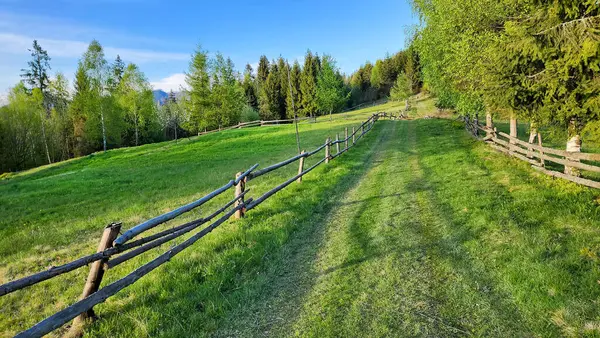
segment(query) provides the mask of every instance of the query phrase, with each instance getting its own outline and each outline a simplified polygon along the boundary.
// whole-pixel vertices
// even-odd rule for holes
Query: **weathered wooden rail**
[[[566,151],[543,146],[539,133],[537,144],[527,142],[505,133],[499,131],[491,125],[487,126],[480,125],[477,118],[473,119],[464,116],[465,125],[465,129],[474,136],[481,139],[489,144],[492,148],[531,164],[534,169],[550,176],[561,178],[586,186],[600,189],[600,182],[590,179],[576,176],[548,169],[546,165],[547,161],[586,171],[600,173],[600,166],[592,162],[600,162],[600,154],[593,153],[571,152]],[[580,161],[588,161],[593,163],[585,163]]]
[[[139,224],[126,231],[122,235],[118,236],[122,223],[113,223],[105,228],[97,252],[56,267],[0,285],[0,297],[90,264],[90,271],[80,300],[20,333],[15,337],[39,337],[51,332],[74,319],[71,334],[78,334],[85,319],[94,317],[93,307],[140,279],[206,235],[233,216],[240,217],[295,181],[300,183],[305,175],[321,164],[326,163],[347,151],[370,130],[379,118],[380,114],[374,114],[357,128],[352,128],[351,134],[345,129],[345,138],[333,142],[328,137],[324,144],[309,152],[303,151],[299,154],[276,164],[257,170],[258,163],[243,172],[237,173],[236,178],[205,196],[188,204]],[[100,289],[101,282],[106,271],[141,254],[198,229],[202,225],[210,222],[209,225],[194,233],[182,243],[174,246],[164,253],[118,280]],[[133,239],[144,233],[203,205],[231,188],[235,188],[234,198],[209,215],[145,237]],[[299,160],[298,174],[266,192],[257,198],[244,199],[250,190],[245,187],[248,182],[268,173],[286,166]],[[318,153],[325,148],[325,156],[310,167],[304,168],[305,159]],[[337,153],[332,155],[330,150],[333,145],[337,145]],[[343,149],[338,148],[344,143]]]
[[[266,126],[271,125],[288,124],[293,123],[297,119],[281,119],[279,120],[259,120],[241,123],[228,127],[215,129],[198,133],[198,136],[215,133],[216,132],[220,132],[228,130],[236,129],[240,129],[249,127]],[[314,118],[309,117],[297,118],[298,122],[310,121],[314,121]]]

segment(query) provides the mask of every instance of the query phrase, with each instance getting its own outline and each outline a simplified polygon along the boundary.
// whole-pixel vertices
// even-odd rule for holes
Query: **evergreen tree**
[[[259,89],[260,89],[260,85],[266,81],[269,73],[269,69],[270,65],[268,60],[266,56],[262,55],[260,58],[258,66],[257,75],[257,81]]]
[[[304,116],[312,116],[316,114],[317,110],[317,100],[316,96],[317,78],[317,65],[315,58],[310,50],[308,50],[305,57],[304,64],[301,75],[300,87],[301,91],[301,109]]]
[[[218,53],[213,61],[211,69],[212,78],[211,99],[211,108],[207,117],[209,123],[219,128],[224,127],[238,123],[240,119],[241,113],[246,103],[244,92],[242,87],[237,79],[237,74],[235,71],[233,61],[229,58],[225,59],[222,54]]]
[[[210,108],[210,85],[209,62],[207,52],[202,50],[201,46],[198,46],[193,56],[186,74],[186,82],[189,88],[186,93],[186,100],[185,107],[190,112],[189,127],[190,131],[194,133],[198,133],[203,129],[207,127],[205,115]]]
[[[287,110],[288,110],[287,105],[287,98],[289,90],[289,82],[288,77],[289,69],[289,65],[286,60],[285,60],[280,56],[277,62],[278,66],[280,82],[280,101],[281,103],[279,111],[279,115],[281,119],[285,119]]]
[[[289,84],[287,85],[288,91],[286,98],[287,116],[289,118],[294,118],[295,116],[300,114],[299,106],[301,102],[300,82],[301,78],[301,69],[298,61],[295,61],[293,66],[290,72],[290,79],[291,85]]]
[[[118,88],[122,80],[125,70],[125,64],[118,54],[115,60],[111,67],[111,73],[108,79],[108,85],[111,92]]]
[[[37,87],[42,93],[46,94],[46,91],[49,84],[49,79],[48,72],[51,68],[49,62],[51,60],[46,51],[38,44],[37,40],[34,39],[32,49],[27,49],[31,54],[32,59],[28,63],[29,68],[20,70],[23,72],[21,76],[26,84],[30,85],[30,90]]]
[[[258,100],[256,86],[256,79],[253,73],[252,65],[247,64],[245,68],[243,82],[242,84],[245,96],[246,96],[246,101],[249,106],[256,110],[258,109]]]
[[[271,66],[267,79],[262,87],[260,101],[260,115],[262,120],[272,120],[280,117],[281,105],[281,97],[280,93],[281,89],[279,71],[277,64],[273,63]]]
[[[91,95],[91,89],[90,82],[82,62],[80,60],[76,73],[74,87],[75,91],[73,96],[73,100],[69,107],[69,114],[73,124],[73,152],[75,156],[83,156],[87,151],[88,147],[85,132],[85,127],[87,119],[87,111],[88,99]]]
[[[47,89],[49,82],[47,71],[51,69],[49,62],[50,58],[45,50],[38,44],[37,40],[34,40],[32,49],[28,49],[31,53],[32,60],[28,62],[29,68],[27,69],[22,69],[22,73],[21,76],[25,82],[31,86],[31,89],[37,88],[42,96],[42,104],[44,108],[40,113],[42,137],[48,163],[52,163],[47,138],[45,125],[49,109],[47,97]]]

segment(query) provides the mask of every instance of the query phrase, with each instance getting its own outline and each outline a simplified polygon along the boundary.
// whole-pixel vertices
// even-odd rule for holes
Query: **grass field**
[[[300,185],[292,185],[238,221],[227,223],[162,267],[96,308],[101,319],[88,328],[85,335],[113,337],[146,336],[251,337],[255,336],[364,337],[409,336],[600,336],[600,201],[599,192],[538,174],[525,164],[498,153],[468,135],[461,124],[442,119],[417,119],[406,121],[380,121],[358,146],[334,161],[311,172]],[[256,162],[266,166],[295,154],[295,135],[291,125],[229,131],[193,139],[118,150],[17,174],[0,182],[0,279],[1,283],[93,251],[104,224],[122,219],[125,228],[206,194]],[[84,269],[0,298],[0,332],[9,337],[77,299],[88,270]],[[402,103],[388,104],[338,116],[335,121],[301,125],[302,147],[309,150],[323,143],[326,137],[358,124],[374,111],[397,111]],[[294,174],[296,166],[248,183],[253,197]],[[113,281],[159,253],[155,251],[109,271],[106,282]],[[434,114],[432,100],[415,101],[411,118]],[[217,204],[232,197],[224,196]]]

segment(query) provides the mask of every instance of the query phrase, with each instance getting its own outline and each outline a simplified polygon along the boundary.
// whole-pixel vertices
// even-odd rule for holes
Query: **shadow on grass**
[[[98,311],[103,319],[91,327],[90,334],[100,336],[125,335],[133,330],[129,326],[141,325],[133,318],[142,317],[143,326],[149,335],[187,336],[192,335],[204,336],[213,335],[236,336],[249,331],[251,336],[275,325],[270,307],[300,300],[312,285],[317,275],[311,273],[311,265],[323,240],[325,218],[336,205],[337,196],[341,196],[355,185],[373,164],[371,160],[377,145],[381,143],[382,129],[367,135],[363,143],[324,168],[319,168],[309,175],[301,185],[292,185],[250,213],[246,219],[225,225],[214,232],[219,232],[218,239],[214,233],[203,239],[188,251],[167,265],[154,272],[154,278],[148,278],[116,297],[114,302]],[[294,316],[294,309],[290,309],[289,318]],[[184,323],[180,326],[174,324],[179,321]]]

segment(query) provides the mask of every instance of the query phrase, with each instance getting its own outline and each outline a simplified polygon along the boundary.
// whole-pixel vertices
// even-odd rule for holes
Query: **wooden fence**
[[[486,142],[495,149],[531,164],[533,168],[541,172],[550,176],[561,178],[586,186],[600,189],[600,182],[589,179],[551,170],[546,167],[546,161],[563,165],[566,167],[576,168],[581,170],[600,173],[600,166],[596,162],[600,162],[600,154],[576,152],[570,152],[542,146],[542,142],[538,133],[538,140],[537,144],[526,142],[508,134],[499,131],[493,126],[481,126],[477,118],[472,119],[467,116],[464,119],[466,130],[476,137]],[[587,161],[591,163],[585,163],[581,161]]]
[[[236,129],[240,129],[249,127],[266,126],[270,125],[287,124],[293,123],[296,119],[281,119],[279,120],[259,120],[241,123],[231,126],[198,133],[198,136],[229,130]],[[297,118],[298,122],[311,121],[315,121],[316,119],[312,117]]]
[[[93,307],[135,282],[212,231],[231,217],[239,218],[293,182],[301,183],[302,177],[323,163],[327,163],[345,153],[370,130],[379,118],[379,114],[374,114],[357,128],[352,128],[351,134],[346,127],[344,139],[340,139],[338,134],[335,142],[328,137],[323,145],[309,152],[303,151],[295,156],[276,164],[257,170],[257,164],[243,172],[239,172],[234,179],[203,197],[197,200],[137,225],[118,236],[122,223],[112,223],[105,228],[96,253],[88,255],[56,267],[0,285],[0,296],[2,296],[90,264],[90,270],[80,300],[20,333],[15,337],[40,337],[62,326],[73,319],[71,334],[78,334],[72,330],[80,330],[83,320],[94,317]],[[187,239],[113,283],[100,288],[103,275],[110,269],[145,252],[193,231],[208,222],[213,222],[196,232]],[[234,187],[234,198],[208,216],[150,235],[134,240],[137,236],[159,225],[171,220],[204,204],[219,195]],[[255,199],[245,197],[249,191],[246,186],[248,182],[268,173],[288,165],[299,160],[298,174],[294,176]],[[305,159],[324,150],[325,154],[318,162],[308,168],[304,168]],[[337,152],[332,155],[331,148],[335,144]]]

